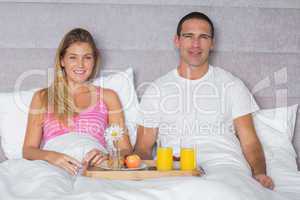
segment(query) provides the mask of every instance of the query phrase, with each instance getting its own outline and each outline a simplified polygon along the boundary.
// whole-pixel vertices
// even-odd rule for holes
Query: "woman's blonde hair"
[[[54,75],[54,80],[51,86],[46,90],[45,101],[45,106],[47,106],[49,111],[49,105],[51,109],[58,121],[66,125],[67,125],[69,117],[78,114],[74,101],[69,92],[67,79],[64,69],[61,65],[61,60],[65,55],[67,50],[71,45],[75,43],[80,42],[88,43],[92,49],[95,62],[92,72],[88,80],[90,80],[96,76],[99,70],[99,54],[96,45],[92,36],[88,31],[81,28],[75,28],[66,34],[60,43],[56,53]]]

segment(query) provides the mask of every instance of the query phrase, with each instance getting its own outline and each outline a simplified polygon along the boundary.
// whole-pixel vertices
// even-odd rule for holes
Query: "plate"
[[[102,169],[106,170],[119,171],[132,171],[146,169],[147,167],[147,165],[146,164],[142,162],[139,167],[135,168],[129,168],[123,167],[120,169],[114,169],[110,167],[107,165],[107,161],[102,162],[99,166]]]

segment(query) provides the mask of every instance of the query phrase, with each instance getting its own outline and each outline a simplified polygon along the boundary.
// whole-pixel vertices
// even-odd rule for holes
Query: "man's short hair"
[[[214,38],[214,26],[212,22],[208,16],[200,12],[192,12],[190,13],[189,13],[182,18],[181,19],[179,22],[177,26],[177,36],[179,37],[181,33],[182,28],[182,24],[186,21],[190,19],[196,19],[203,20],[209,23],[211,31],[211,37]]]

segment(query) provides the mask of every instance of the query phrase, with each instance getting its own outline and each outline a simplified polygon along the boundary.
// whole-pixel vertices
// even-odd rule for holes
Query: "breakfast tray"
[[[182,171],[178,169],[179,163],[175,161],[174,164],[174,170],[168,171],[157,171],[156,169],[156,165],[154,160],[143,160],[143,161],[147,166],[147,168],[142,170],[126,171],[117,171],[107,170],[97,167],[92,167],[87,169],[83,174],[85,176],[89,177],[102,179],[119,180],[141,180],[155,178],[168,177],[189,176],[196,176],[200,177],[200,176],[204,175],[204,171],[202,169],[198,169],[190,171]]]

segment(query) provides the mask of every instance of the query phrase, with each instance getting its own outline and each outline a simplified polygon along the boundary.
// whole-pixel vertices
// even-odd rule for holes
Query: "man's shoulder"
[[[215,80],[217,80],[224,83],[234,82],[238,82],[242,81],[238,77],[234,75],[230,72],[222,68],[215,66],[217,67],[213,67],[213,71]]]
[[[175,72],[174,74],[174,69],[170,71],[158,78],[151,82],[150,85],[155,85],[157,87],[161,87],[165,85],[167,83],[174,82],[176,81]]]
[[[174,71],[177,69],[174,69],[170,71],[160,77],[153,81],[153,83],[158,84],[158,85],[166,83],[172,81],[172,82],[175,81],[175,75]]]
[[[241,89],[243,90],[246,88],[247,88],[244,82],[238,77],[234,75],[230,72],[222,68],[218,67],[214,67],[214,77],[215,83],[216,83],[228,89],[231,88],[230,90],[226,90],[228,91],[232,91],[234,92]]]
[[[156,93],[158,90],[160,93],[166,90],[170,84],[176,82],[175,69],[173,69],[162,76],[147,84],[146,91],[146,92],[151,93]]]

